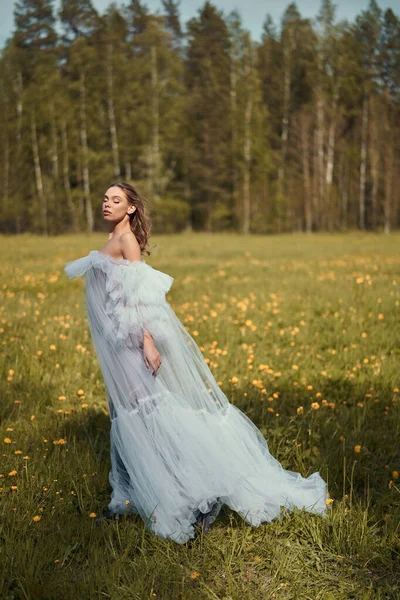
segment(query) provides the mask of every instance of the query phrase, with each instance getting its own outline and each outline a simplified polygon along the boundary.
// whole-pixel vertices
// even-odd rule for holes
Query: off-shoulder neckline
[[[104,253],[99,250],[93,250],[89,253],[95,253],[104,257],[112,262],[116,264],[126,264],[130,265],[143,263],[146,264],[144,259],[133,261],[123,258],[116,259],[110,255]]]

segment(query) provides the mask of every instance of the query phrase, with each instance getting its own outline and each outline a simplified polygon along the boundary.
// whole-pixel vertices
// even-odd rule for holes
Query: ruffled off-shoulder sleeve
[[[144,333],[149,332],[155,342],[167,339],[171,332],[168,305],[166,294],[171,288],[174,278],[167,274],[155,269],[141,261],[131,262],[127,261],[123,264],[113,264],[108,273],[106,284],[107,297],[106,304],[106,312],[113,321],[115,326],[117,343],[123,343],[129,336],[133,336],[136,342],[142,342]]]
[[[126,343],[129,337],[137,346],[143,342],[144,333],[148,331],[155,341],[166,340],[172,334],[169,305],[166,298],[166,294],[170,289],[175,278],[148,265],[144,260],[138,261],[131,261],[124,259],[115,260],[97,251],[91,251],[87,256],[71,261],[64,266],[64,270],[70,279],[87,274],[93,267],[101,269],[105,275],[105,311],[110,320],[113,341],[119,344]],[[106,327],[104,331],[110,332],[110,328]]]

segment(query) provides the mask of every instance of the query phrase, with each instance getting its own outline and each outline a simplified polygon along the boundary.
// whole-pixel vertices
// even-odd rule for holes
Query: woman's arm
[[[121,251],[124,258],[132,262],[141,260],[141,253],[140,246],[133,232],[127,232],[121,235],[120,240]],[[153,338],[149,332],[145,329],[143,329],[143,343],[146,338],[153,342]]]
[[[154,341],[153,338],[149,332],[145,329],[143,329],[143,342],[145,338],[150,339],[148,340]]]
[[[146,366],[153,369],[153,375],[155,376],[161,363],[161,357],[154,344],[154,340],[150,333],[144,328],[143,329],[144,359]],[[124,258],[132,262],[141,260],[141,252],[139,244],[133,232],[127,232],[120,237],[121,251]]]

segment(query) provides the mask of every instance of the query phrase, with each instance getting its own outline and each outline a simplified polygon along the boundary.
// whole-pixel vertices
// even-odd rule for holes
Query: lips
[[[103,214],[106,215],[111,214],[109,211],[103,211]]]

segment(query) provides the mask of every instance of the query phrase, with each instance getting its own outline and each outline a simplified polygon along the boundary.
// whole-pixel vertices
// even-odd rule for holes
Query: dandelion
[[[297,409],[297,413],[298,415],[302,415],[304,413],[304,409],[303,406],[299,406]]]
[[[252,381],[252,385],[261,389],[264,387],[262,380],[259,380],[255,379],[253,380]]]
[[[7,445],[8,444],[12,443],[11,439],[7,437],[5,439],[4,437],[4,441]]]
[[[355,447],[354,445],[354,450],[356,453],[360,453],[361,449],[361,445],[356,445]]]
[[[318,402],[315,402],[311,403],[311,408],[314,410],[318,410],[320,408],[320,404]]]
[[[41,516],[37,515],[33,517],[33,521],[36,522],[40,521],[41,520]]]
[[[399,472],[395,470],[392,473],[392,475],[394,479],[398,479],[399,475]]]
[[[326,498],[326,504],[328,505],[332,504],[334,500],[332,498],[328,498],[327,500]]]
[[[195,571],[191,574],[191,578],[193,579],[197,578],[200,574],[199,572]]]
[[[89,515],[90,518],[94,518],[98,515],[94,512],[91,512]]]
[[[15,476],[17,473],[17,471],[15,470],[11,470],[13,471],[10,471],[8,475],[11,476]]]
[[[234,376],[233,376],[230,381],[231,381],[231,383],[235,384],[239,381],[238,377]]]

